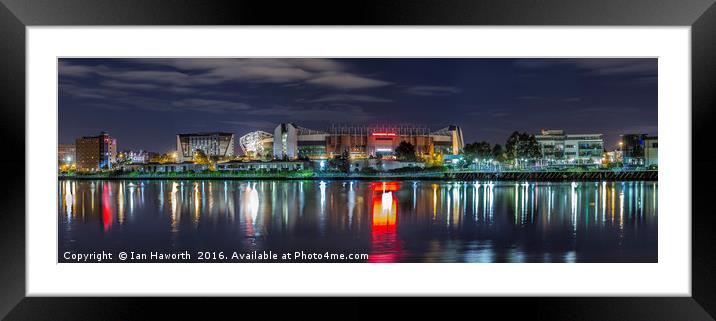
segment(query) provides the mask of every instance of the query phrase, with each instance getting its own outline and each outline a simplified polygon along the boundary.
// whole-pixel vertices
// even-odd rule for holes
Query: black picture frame
[[[27,26],[118,25],[450,25],[488,25],[691,26],[692,117],[691,183],[692,203],[691,211],[692,231],[692,297],[675,297],[485,298],[473,299],[465,308],[475,311],[491,309],[506,303],[513,308],[508,310],[510,319],[524,317],[554,320],[712,320],[716,313],[716,253],[713,249],[716,236],[711,230],[716,224],[716,217],[707,202],[711,192],[710,183],[716,179],[715,158],[707,147],[714,134],[709,129],[714,119],[716,103],[716,7],[713,0],[603,0],[599,1],[571,0],[472,1],[468,0],[343,2],[303,1],[235,1],[224,3],[210,3],[199,0],[63,0],[0,0],[0,133],[4,155],[0,159],[5,187],[0,196],[0,314],[8,320],[117,320],[146,319],[146,312],[157,312],[179,315],[183,318],[205,318],[224,315],[226,309],[250,307],[254,311],[270,311],[272,317],[295,316],[297,309],[277,309],[275,303],[255,299],[205,298],[51,298],[25,297],[25,195],[25,175],[27,171],[25,155],[25,46]],[[290,303],[303,305],[301,311],[308,312],[327,307],[346,311],[345,317],[373,314],[373,304],[342,298],[329,303],[293,299]],[[444,303],[415,298],[406,304],[404,309],[398,303],[395,314],[417,313],[424,317],[432,314],[444,316],[448,311],[437,309],[413,309],[418,306]],[[686,208],[683,213],[667,214],[689,216]],[[203,306],[199,309],[175,308]]]

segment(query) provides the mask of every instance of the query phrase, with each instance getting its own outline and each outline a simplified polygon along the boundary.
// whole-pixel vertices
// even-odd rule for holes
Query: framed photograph
[[[2,313],[9,319],[135,319],[150,310],[203,318],[239,303],[273,311],[278,303],[246,298],[257,296],[358,296],[469,297],[471,307],[491,308],[498,303],[521,306],[514,316],[542,316],[550,319],[713,320],[716,300],[712,227],[715,221],[706,205],[713,162],[706,149],[715,98],[716,9],[711,1],[569,2],[402,2],[366,5],[347,11],[335,4],[279,5],[243,3],[205,5],[198,2],[115,3],[107,1],[18,2],[2,0],[1,16],[3,124],[7,183],[2,214]],[[335,304],[357,315],[368,315],[360,302],[344,298]],[[275,313],[291,318],[325,304],[317,302]],[[173,309],[177,302],[196,309]],[[317,14],[318,7],[337,15]]]

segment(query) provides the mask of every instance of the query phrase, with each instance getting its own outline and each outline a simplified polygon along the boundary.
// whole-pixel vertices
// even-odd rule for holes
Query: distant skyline
[[[307,128],[322,130],[334,123],[372,124],[379,123],[427,125],[435,129],[454,124],[463,128],[465,143],[484,140],[502,145],[513,130],[536,134],[542,129],[563,129],[568,133],[603,133],[607,150],[615,149],[620,134],[635,133],[657,135],[657,58],[526,58],[357,58],[343,59],[315,58],[126,58],[63,58],[58,60],[59,143],[73,143],[76,137],[97,135],[101,131],[107,131],[118,140],[118,149],[142,149],[163,153],[175,148],[177,133],[219,131],[235,133],[237,138],[254,130],[272,131],[278,123],[291,122]]]

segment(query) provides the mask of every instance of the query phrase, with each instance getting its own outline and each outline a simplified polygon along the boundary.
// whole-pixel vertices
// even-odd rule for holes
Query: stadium
[[[327,159],[347,151],[353,159],[384,157],[389,157],[394,154],[396,147],[404,141],[414,145],[417,155],[457,155],[464,146],[463,134],[459,126],[451,125],[442,128],[432,129],[427,126],[411,125],[332,125],[327,130],[315,130],[306,128],[293,123],[281,123],[274,128],[273,133],[262,131],[256,131],[248,133],[240,138],[239,142],[244,155],[253,158],[271,157],[281,159],[289,159],[306,158],[314,160]]]

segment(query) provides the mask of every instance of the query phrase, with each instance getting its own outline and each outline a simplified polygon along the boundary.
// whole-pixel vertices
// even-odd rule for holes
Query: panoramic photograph
[[[658,263],[658,58],[58,58],[57,221],[57,263]]]

